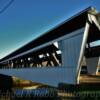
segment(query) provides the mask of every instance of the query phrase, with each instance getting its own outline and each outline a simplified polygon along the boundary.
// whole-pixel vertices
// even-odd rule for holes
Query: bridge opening
[[[33,68],[38,67],[55,67],[53,66],[57,67],[56,66],[58,67],[62,65],[61,54],[61,50],[59,49],[58,42],[55,42],[47,46],[45,46],[45,47],[38,50],[32,52],[24,56],[16,58],[12,60],[7,61],[7,62],[2,64],[2,68],[28,68],[35,67]]]

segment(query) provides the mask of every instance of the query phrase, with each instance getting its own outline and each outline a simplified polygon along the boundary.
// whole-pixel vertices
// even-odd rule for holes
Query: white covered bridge
[[[87,66],[88,73],[91,74],[97,74],[95,73],[99,70],[100,64],[99,66],[100,49],[100,45],[96,46],[91,46],[92,42],[96,42],[96,41],[100,40],[100,15],[94,8],[90,7],[86,9],[67,20],[62,23],[51,30],[44,34],[27,44],[8,55],[0,60],[0,65],[1,69],[0,70],[0,74],[4,74],[7,75],[20,77],[29,80],[54,86],[57,86],[59,82],[60,83],[77,84],[79,83],[79,78],[82,67],[83,66]]]

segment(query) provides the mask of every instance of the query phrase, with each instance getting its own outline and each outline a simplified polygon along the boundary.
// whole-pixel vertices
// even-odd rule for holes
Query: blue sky
[[[14,1],[4,12],[0,13],[0,58],[1,58],[5,56],[23,45],[37,37],[55,26],[59,23],[60,23],[66,19],[70,18],[73,15],[89,6],[93,6],[94,7],[99,11],[100,11],[100,0],[14,0]],[[0,0],[0,11],[1,11],[10,0]]]

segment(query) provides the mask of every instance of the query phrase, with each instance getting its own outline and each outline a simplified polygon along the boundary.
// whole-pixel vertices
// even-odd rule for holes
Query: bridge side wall
[[[84,30],[83,32],[82,30],[78,32],[78,34],[72,36],[61,41],[60,42],[61,49],[62,53],[62,67],[63,65],[66,69],[66,73],[64,77],[65,77],[66,83],[73,84],[77,84],[77,78],[76,80],[77,76],[77,67],[80,53],[82,41],[83,40],[83,36]]]
[[[70,75],[70,71],[68,72],[67,73],[67,68],[63,66],[62,67],[58,67],[57,69],[57,67],[49,68],[27,68],[13,69],[0,69],[0,74],[8,75],[11,76],[15,76],[23,79],[30,80],[34,82],[36,82],[46,84],[53,86],[59,86],[57,85],[61,82],[62,83],[66,83],[66,73]],[[74,76],[74,75],[73,71],[71,75]]]

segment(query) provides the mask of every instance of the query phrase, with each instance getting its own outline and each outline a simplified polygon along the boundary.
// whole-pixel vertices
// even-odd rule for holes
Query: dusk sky
[[[18,48],[24,45],[28,42],[39,36],[49,30],[56,26],[58,24],[69,18],[77,13],[82,10],[88,7],[88,6],[92,6],[96,8],[99,12],[100,10],[100,0],[13,0],[13,1],[10,6],[3,11],[2,11],[11,0],[0,0],[0,38],[0,58],[1,58],[7,55]]]

